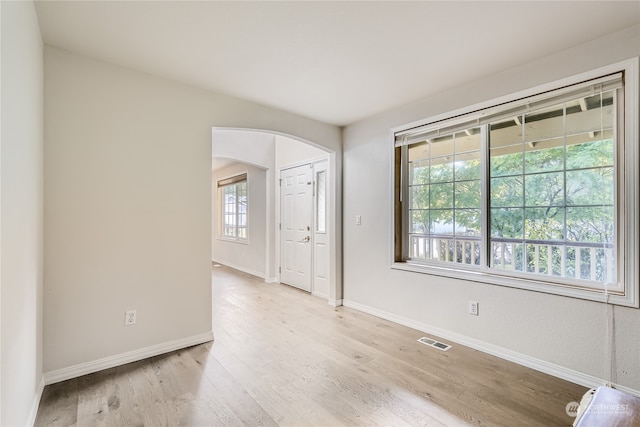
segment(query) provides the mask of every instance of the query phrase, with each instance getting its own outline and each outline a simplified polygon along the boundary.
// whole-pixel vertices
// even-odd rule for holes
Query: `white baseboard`
[[[273,277],[269,278],[265,278],[265,283],[271,284],[272,283],[279,283],[279,279],[276,277]]]
[[[241,266],[231,263],[225,261],[213,260],[212,261],[213,263],[217,263],[251,275],[263,279],[267,278],[266,277],[264,273],[260,272]]]
[[[343,305],[343,299],[337,299],[333,300],[329,300],[328,303],[330,305],[334,307],[338,307]],[[355,307],[354,307],[352,308],[357,308]],[[363,310],[362,310],[360,311],[365,311]],[[378,317],[380,317],[379,315]]]
[[[606,380],[561,366],[517,352],[510,350],[434,326],[415,321],[411,319],[345,299],[343,302],[345,306],[427,333],[443,339],[452,341],[457,343],[495,356],[533,369],[589,388],[593,388],[607,384]],[[612,387],[640,397],[640,391],[619,385],[613,383]]]
[[[328,295],[327,295],[323,293],[312,291],[311,294],[315,297],[317,297],[323,299],[328,299]]]
[[[44,380],[46,385],[52,384],[110,368],[141,360],[169,352],[214,340],[213,331],[152,346],[84,363],[44,373]]]
[[[33,401],[27,422],[25,425],[31,427],[35,424],[37,414],[45,385],[45,377],[43,374],[36,390],[36,394]]]

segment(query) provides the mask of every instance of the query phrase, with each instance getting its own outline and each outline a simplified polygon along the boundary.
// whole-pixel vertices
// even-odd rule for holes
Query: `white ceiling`
[[[272,106],[332,124],[344,125],[457,85],[463,84],[640,23],[640,2],[585,1],[553,2],[409,2],[389,1],[367,2],[345,1],[295,2],[142,1],[138,2],[44,1],[36,3],[43,39],[49,44],[142,71]]]

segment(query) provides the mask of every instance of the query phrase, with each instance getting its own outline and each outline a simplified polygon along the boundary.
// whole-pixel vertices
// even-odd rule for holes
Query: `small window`
[[[217,184],[218,188],[220,212],[219,237],[226,239],[241,241],[246,241],[248,238],[248,204],[247,181],[247,174],[243,174],[221,180]]]
[[[321,170],[316,173],[316,209],[315,216],[316,232],[321,233],[326,233],[326,170]]]
[[[610,300],[619,304],[637,306],[637,264],[624,261],[637,258],[638,227],[634,201],[637,196],[638,168],[633,122],[637,121],[635,83],[637,69],[630,65],[620,71],[462,114],[456,114],[395,132],[394,164],[395,222],[394,267],[597,300],[605,293]]]

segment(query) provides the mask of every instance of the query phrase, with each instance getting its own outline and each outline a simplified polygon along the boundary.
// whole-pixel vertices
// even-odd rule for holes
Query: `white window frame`
[[[639,62],[638,57],[627,60],[529,89],[415,122],[393,128],[390,134],[391,205],[390,244],[391,267],[395,269],[428,274],[535,291],[638,308],[639,304],[639,272],[638,261],[640,257],[639,234],[639,224],[640,210],[638,196],[640,188],[638,128],[639,102],[638,78]],[[398,184],[395,141],[399,134],[408,133],[417,128],[427,128],[441,121],[453,125],[467,120],[473,115],[493,113],[505,104],[520,100],[618,72],[624,73],[624,84],[622,104],[624,108],[623,126],[618,125],[619,132],[625,134],[616,136],[623,141],[618,143],[617,167],[622,169],[624,187],[616,188],[618,201],[618,221],[621,228],[618,232],[618,239],[622,239],[622,254],[617,256],[618,273],[623,291],[617,293],[560,280],[554,282],[552,277],[546,278],[530,274],[516,274],[488,268],[469,269],[455,263],[416,263],[398,258],[396,242],[399,234],[396,228],[397,215],[396,188],[399,184],[404,192],[407,182]],[[485,229],[483,236],[483,243],[487,242],[488,237]],[[407,215],[408,209],[403,207],[401,215]],[[409,234],[402,230],[403,239]]]
[[[249,240],[249,195],[248,174],[247,172],[220,179],[217,182],[218,216],[218,239],[228,241],[247,244]],[[225,235],[225,229],[228,228],[225,224],[225,218],[226,214],[225,210],[226,206],[225,204],[224,189],[234,185],[237,189],[237,185],[244,183],[246,187],[246,197],[245,220],[246,226],[244,226],[246,237],[238,237],[238,228],[240,211],[238,207],[238,200],[236,200],[235,217],[235,236],[231,236]]]

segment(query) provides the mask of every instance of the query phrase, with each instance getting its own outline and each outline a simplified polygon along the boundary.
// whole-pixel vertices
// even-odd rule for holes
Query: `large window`
[[[222,180],[217,182],[219,196],[220,214],[219,237],[226,239],[242,241],[246,241],[248,237],[247,221],[248,216],[247,177],[247,173]]]
[[[637,306],[637,216],[638,148],[634,135],[638,117],[633,112],[637,99],[636,84],[629,82],[638,75],[628,69],[466,113],[439,118],[432,122],[395,132],[395,233],[394,259],[395,267],[599,300],[606,298],[621,304]]]

